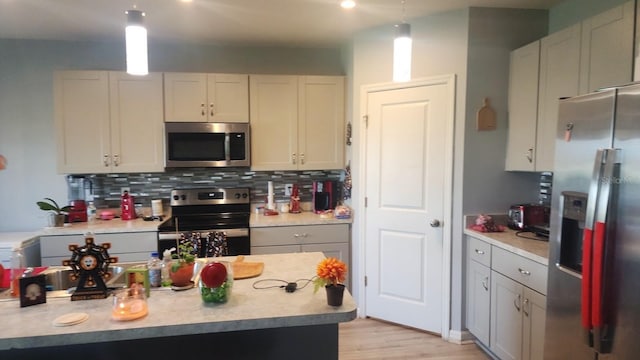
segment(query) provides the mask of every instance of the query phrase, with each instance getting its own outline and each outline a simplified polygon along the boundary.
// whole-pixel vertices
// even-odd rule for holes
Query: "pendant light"
[[[394,41],[393,66],[393,82],[405,82],[411,80],[411,67],[412,43],[410,25],[404,21],[405,4],[405,0],[402,0],[402,23],[395,25],[396,31],[396,35]]]
[[[125,30],[126,50],[126,61],[127,73],[133,75],[148,75],[147,35],[147,31],[143,24],[144,12],[135,9],[126,11],[127,19],[127,25]]]

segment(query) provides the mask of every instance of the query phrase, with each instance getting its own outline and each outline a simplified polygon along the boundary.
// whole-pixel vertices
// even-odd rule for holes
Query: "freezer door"
[[[596,355],[594,351],[585,341],[581,320],[581,275],[580,268],[570,271],[560,265],[560,260],[563,237],[575,239],[577,235],[562,229],[564,201],[563,194],[588,194],[590,190],[595,160],[598,149],[611,148],[615,108],[615,89],[599,92],[560,101],[555,153],[553,188],[549,243],[550,247],[547,298],[547,313],[545,339],[545,359],[559,360],[572,359],[594,359]],[[582,256],[582,246],[572,246],[577,253],[572,255],[565,252],[564,256],[577,258]],[[583,232],[585,226],[584,222],[578,222],[571,231]]]
[[[640,353],[640,214],[640,85],[619,88],[618,93],[613,147],[621,149],[619,176],[610,180],[617,185],[617,206],[613,208],[610,215],[615,217],[615,224],[610,224],[611,231],[608,235],[616,239],[613,243],[614,249],[608,259],[613,263],[613,273],[610,277],[611,291],[605,296],[613,304],[607,308],[613,316],[613,325],[611,358],[616,360],[637,359]],[[610,359],[601,355],[600,359]]]

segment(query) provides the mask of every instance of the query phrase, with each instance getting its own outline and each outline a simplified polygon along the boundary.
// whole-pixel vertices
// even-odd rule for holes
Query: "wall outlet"
[[[285,196],[291,196],[292,192],[293,184],[285,184],[284,190]]]
[[[121,195],[124,194],[125,191],[129,193],[131,193],[130,188],[128,187],[121,187],[120,190]]]

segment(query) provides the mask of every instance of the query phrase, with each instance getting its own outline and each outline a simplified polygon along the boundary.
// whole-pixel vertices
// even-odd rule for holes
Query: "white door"
[[[452,143],[454,112],[454,78],[450,76],[381,91],[370,91],[367,95],[368,128],[366,134],[366,200],[365,223],[366,315],[436,333],[442,333],[443,324],[448,317],[448,291],[443,288],[449,281],[443,281],[444,272],[443,254],[448,247],[450,225]]]

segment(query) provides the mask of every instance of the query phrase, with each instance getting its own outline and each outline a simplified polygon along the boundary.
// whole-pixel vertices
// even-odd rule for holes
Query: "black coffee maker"
[[[315,213],[323,213],[327,211],[335,209],[339,198],[338,193],[338,182],[331,180],[327,180],[325,181],[314,181],[312,190],[313,196],[313,209]]]

